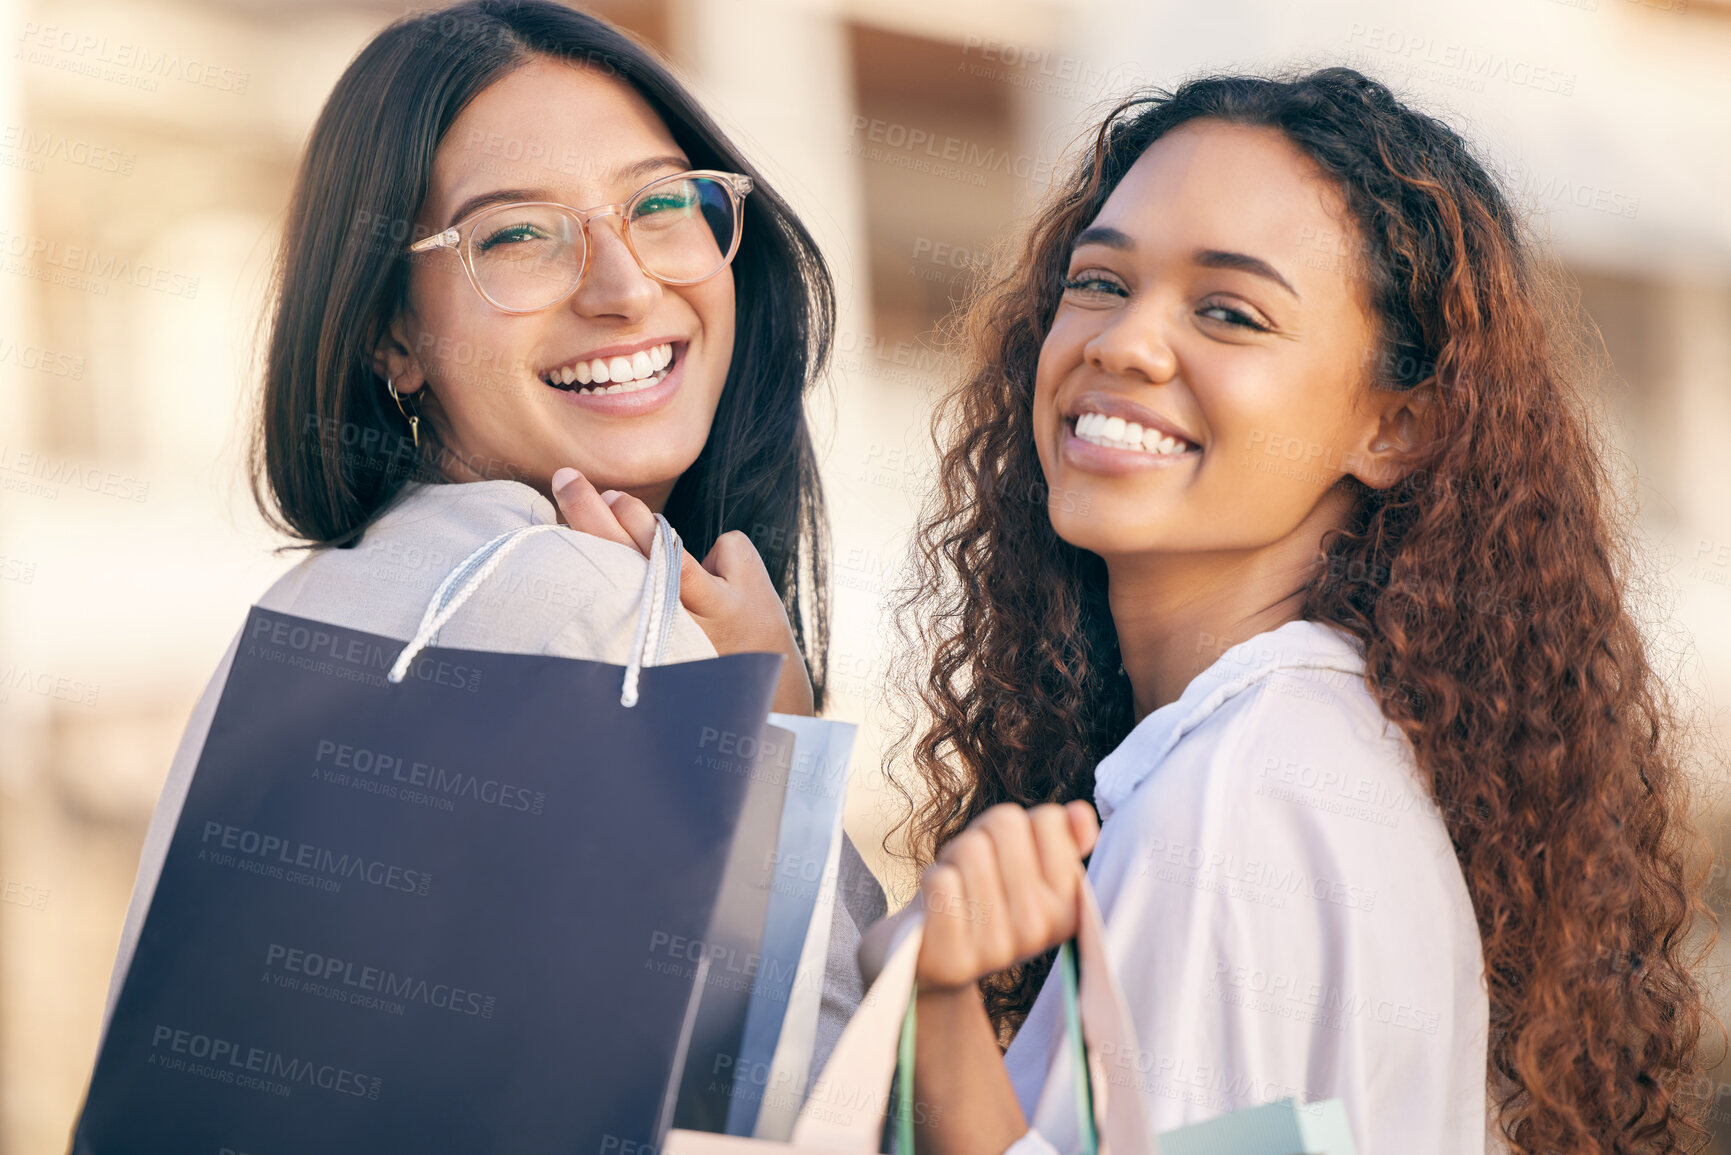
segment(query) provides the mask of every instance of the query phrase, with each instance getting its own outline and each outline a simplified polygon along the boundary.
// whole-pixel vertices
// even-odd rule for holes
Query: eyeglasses
[[[577,289],[587,265],[589,222],[606,215],[619,215],[623,240],[643,274],[668,285],[693,285],[714,276],[730,263],[739,245],[744,197],[754,186],[750,176],[697,169],[661,178],[636,191],[626,202],[581,210],[556,202],[520,202],[486,208],[442,232],[409,245],[407,253],[424,253],[448,247],[457,250],[473,287],[493,307],[513,315],[537,312],[561,303]]]

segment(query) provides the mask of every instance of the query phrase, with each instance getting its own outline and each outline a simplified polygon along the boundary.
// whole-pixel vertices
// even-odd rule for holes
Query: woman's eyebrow
[[[1300,296],[1296,289],[1271,265],[1258,257],[1238,252],[1218,250],[1199,250],[1193,257],[1194,262],[1201,267],[1237,270],[1268,279],[1283,288],[1297,300]]]
[[[519,188],[494,190],[469,197],[453,211],[446,226],[448,228],[481,208],[491,204],[502,204],[520,201],[545,201],[558,199],[543,188],[525,189]],[[616,170],[616,179],[622,182],[641,180],[663,169],[685,170],[690,163],[682,156],[667,154],[643,159]]]
[[[539,201],[548,199],[544,189],[499,189],[471,196],[456,207],[449,218],[446,228],[452,227],[455,223],[466,218],[480,208],[494,203],[502,204],[523,201]]]
[[[1135,246],[1132,238],[1121,230],[1108,226],[1090,226],[1078,235],[1072,245],[1073,249],[1094,244],[1121,251],[1133,250]]]
[[[618,171],[619,177],[626,180],[633,180],[646,177],[665,167],[683,171],[689,167],[689,161],[681,156],[669,154],[646,158],[636,162]]]

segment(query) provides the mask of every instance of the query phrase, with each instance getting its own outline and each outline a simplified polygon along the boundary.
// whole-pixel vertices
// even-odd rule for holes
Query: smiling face
[[[557,468],[575,466],[597,486],[631,492],[657,510],[705,444],[730,364],[734,335],[734,291],[730,267],[695,285],[667,286],[644,274],[622,240],[619,215],[605,215],[589,224],[587,266],[576,292],[557,305],[524,316],[501,312],[487,303],[470,283],[456,250],[444,247],[412,258],[408,302],[380,350],[381,370],[437,430],[445,449],[436,462],[456,481],[509,476],[547,490]],[[664,124],[641,96],[621,81],[563,62],[537,57],[481,92],[456,119],[438,147],[430,187],[417,222],[425,235],[455,226],[485,205],[513,201],[555,201],[580,209],[623,202],[648,182],[692,167]]]
[[[1296,542],[1301,553],[1348,512],[1349,498],[1333,484],[1349,472],[1376,486],[1392,482],[1388,457],[1398,443],[1400,397],[1369,385],[1378,336],[1340,237],[1355,236],[1338,193],[1320,170],[1277,131],[1203,119],[1159,138],[1133,165],[1073,249],[1063,298],[1040,353],[1032,413],[1037,450],[1051,493],[1048,512],[1062,539],[1107,558],[1180,554],[1230,556]]]

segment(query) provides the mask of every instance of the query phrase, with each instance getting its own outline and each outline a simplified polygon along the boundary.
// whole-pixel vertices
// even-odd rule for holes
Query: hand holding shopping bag
[[[1133,1019],[1107,959],[1104,923],[1091,886],[1083,879],[1077,937],[1064,947],[1048,981],[1064,983],[1066,1033],[1078,1112],[1083,1118],[1084,1150],[1101,1155],[1356,1155],[1341,1104],[1335,1100],[1301,1107],[1284,1100],[1154,1136],[1148,1125],[1140,1097],[1128,1080],[1113,1077],[1114,1058],[1140,1055]],[[870,1155],[878,1150],[894,1081],[903,1110],[896,1133],[898,1155],[912,1155],[912,1044],[917,1025],[911,1013],[916,965],[924,933],[924,913],[917,903],[882,923],[863,949],[888,958],[806,1102],[789,1144],[681,1131],[670,1132],[663,1155]]]
[[[772,708],[778,713],[813,714],[813,688],[781,599],[750,536],[736,530],[721,534],[701,563],[690,552],[678,551],[679,601],[720,653],[749,652],[782,653],[785,659]],[[640,499],[619,491],[600,492],[576,469],[563,468],[552,477],[555,500],[571,528],[651,554],[658,535],[658,516]]]
[[[675,1130],[669,1135],[663,1155],[816,1155],[866,1155],[876,1152],[900,1056],[904,1088],[911,1085],[906,1060],[912,1054],[907,1012],[913,998],[915,969],[924,933],[923,913],[916,904],[897,917],[889,931],[888,960],[832,1054],[822,1077],[816,1082],[788,1144]],[[1087,1039],[1095,1093],[1091,1111],[1102,1140],[1100,1150],[1116,1154],[1153,1150],[1139,1102],[1132,1093],[1112,1093],[1099,1060],[1100,1048],[1134,1047],[1134,1033],[1117,988],[1104,964],[1103,929],[1092,894],[1088,889],[1078,941],[1083,965],[1077,1014],[1080,1036]],[[912,1105],[904,1089],[901,1102]]]

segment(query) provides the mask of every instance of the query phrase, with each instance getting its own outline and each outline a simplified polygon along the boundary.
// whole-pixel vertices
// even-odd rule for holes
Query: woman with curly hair
[[[1573,366],[1581,345],[1547,318],[1554,293],[1519,216],[1458,134],[1352,70],[1331,69],[1289,80],[1214,77],[1123,103],[1033,226],[1022,253],[967,315],[972,370],[940,416],[941,484],[918,537],[919,582],[901,609],[931,647],[919,694],[929,718],[910,746],[921,780],[909,830],[925,871],[916,1071],[923,1152],[1075,1150],[1076,1110],[1050,949],[1073,934],[1083,855],[1143,1052],[1106,1057],[1112,1084],[1137,1089],[1159,1131],[1276,1098],[1342,1098],[1361,1152],[1671,1152],[1703,1135],[1682,1098],[1705,1012],[1686,943],[1698,912],[1676,727],[1628,603],[1604,461]]]

